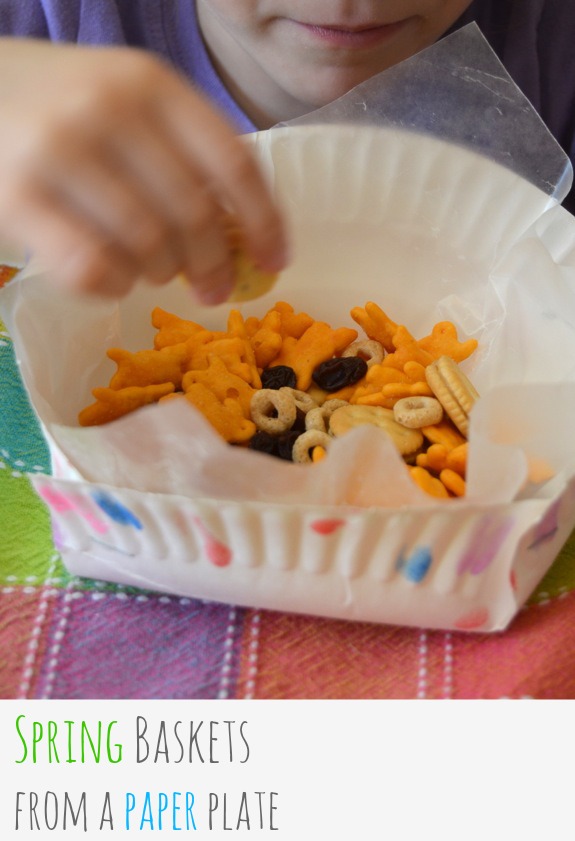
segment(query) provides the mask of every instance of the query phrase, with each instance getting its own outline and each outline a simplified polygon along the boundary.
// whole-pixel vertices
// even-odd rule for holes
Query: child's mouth
[[[380,25],[350,28],[328,25],[302,23],[297,21],[293,22],[314,40],[328,46],[343,49],[364,49],[376,46],[387,40],[397,33],[408,23],[407,19],[393,23]]]

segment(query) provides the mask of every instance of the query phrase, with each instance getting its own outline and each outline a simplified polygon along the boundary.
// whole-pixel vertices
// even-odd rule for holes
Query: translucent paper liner
[[[474,22],[451,34],[427,49],[372,78],[331,104],[283,125],[293,126],[338,123],[391,127],[415,132],[456,144],[483,155],[513,171],[561,203],[569,191],[573,178],[573,170],[569,158],[549,132],[532,105],[511,78]]]

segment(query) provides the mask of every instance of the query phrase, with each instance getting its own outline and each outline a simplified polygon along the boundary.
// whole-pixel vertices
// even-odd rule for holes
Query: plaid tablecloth
[[[405,699],[575,698],[575,534],[570,538],[547,577],[507,631],[488,635],[442,632],[330,620],[247,609],[142,591],[70,576],[53,544],[47,509],[32,490],[28,474],[49,471],[48,452],[18,375],[10,339],[0,322],[0,698],[116,699],[204,698]]]

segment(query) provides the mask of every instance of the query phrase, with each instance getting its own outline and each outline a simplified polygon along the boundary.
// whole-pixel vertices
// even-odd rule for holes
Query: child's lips
[[[315,24],[292,21],[298,28],[314,41],[330,47],[348,49],[365,49],[379,45],[393,36],[398,32],[408,23],[408,18],[394,23],[382,24],[368,24],[351,27],[322,24]]]

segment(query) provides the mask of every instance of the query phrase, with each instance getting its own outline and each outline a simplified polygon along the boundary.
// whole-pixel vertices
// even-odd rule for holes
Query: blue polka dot
[[[123,505],[108,494],[101,491],[92,493],[92,497],[99,507],[114,521],[122,525],[132,526],[138,530],[142,530],[143,526],[136,516]]]
[[[427,573],[432,563],[432,555],[429,547],[419,547],[414,549],[410,556],[406,558],[402,551],[397,563],[397,567],[407,580],[417,583],[423,580]]]

